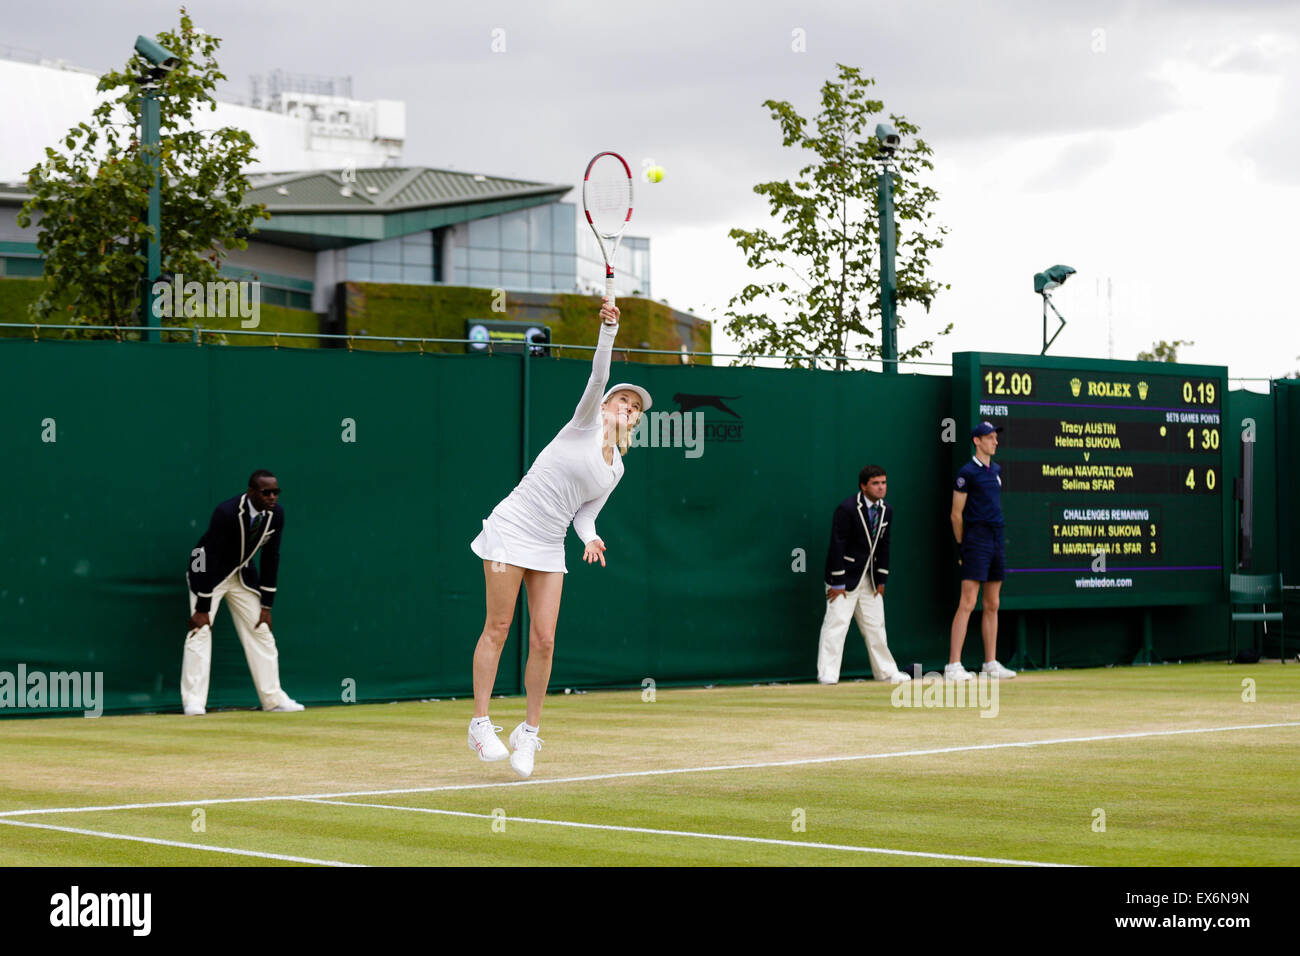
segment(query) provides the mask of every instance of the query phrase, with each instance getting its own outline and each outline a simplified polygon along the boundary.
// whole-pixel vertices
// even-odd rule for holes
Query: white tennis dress
[[[564,556],[564,540],[570,521],[584,545],[596,538],[595,519],[624,472],[622,457],[615,448],[612,465],[605,462],[602,450],[601,400],[609,377],[612,347],[618,327],[601,324],[590,378],[572,419],[538,456],[516,488],[494,508],[470,547],[480,558],[534,570],[567,572]]]

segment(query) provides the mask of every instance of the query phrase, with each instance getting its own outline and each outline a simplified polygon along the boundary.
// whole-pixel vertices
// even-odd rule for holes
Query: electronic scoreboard
[[[985,419],[1004,428],[994,460],[1001,468],[1007,570],[1000,605],[1010,609],[1191,604],[1221,601],[1225,587],[1225,547],[1231,540],[1231,476],[1224,474],[1225,420],[1227,369],[1223,367],[966,352],[953,356],[958,450],[953,472],[974,453],[968,430]]]

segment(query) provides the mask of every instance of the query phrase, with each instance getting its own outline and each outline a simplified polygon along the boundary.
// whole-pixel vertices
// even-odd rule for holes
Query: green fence
[[[1300,647],[1300,479],[1300,396],[1300,380],[1291,379],[1274,382],[1273,394],[1276,422],[1276,461],[1274,474],[1276,491],[1276,565],[1261,565],[1265,571],[1280,570],[1288,589],[1287,623],[1289,635],[1287,645],[1293,651]]]
[[[183,570],[216,502],[241,492],[252,469],[270,467],[282,483],[287,520],[274,622],[285,690],[308,705],[339,702],[350,680],[359,700],[460,696],[470,692],[470,658],[483,621],[483,569],[468,547],[483,518],[520,478],[524,363],[529,365],[530,437],[535,456],[570,416],[590,370],[588,360],[11,340],[0,342],[0,444],[6,456],[0,586],[0,670],[102,671],[109,711],[176,709],[187,604]],[[618,363],[610,378],[644,384],[665,412],[700,403],[708,434],[698,458],[686,448],[634,448],[626,458],[626,476],[598,520],[609,566],[587,566],[572,533],[552,684],[555,688],[813,679],[824,597],[821,582],[832,508],[856,490],[857,471],[869,461],[886,465],[895,519],[887,610],[889,641],[900,666],[940,667],[945,659],[956,584],[948,521],[952,452],[942,439],[952,391],[947,377]],[[1031,653],[1061,667],[1131,661],[1141,641],[1139,616],[1130,611],[1025,616]],[[1227,646],[1226,605],[1154,611],[1156,649],[1168,660],[1221,656]],[[210,706],[253,706],[257,701],[232,624],[224,608],[216,618]],[[1232,394],[1229,414],[1248,407],[1265,435],[1275,434],[1272,400]],[[520,692],[519,643],[515,633],[503,661],[497,692]],[[844,676],[870,676],[865,650],[854,632],[846,648]],[[1264,472],[1257,515],[1260,529],[1275,523],[1273,479]],[[1011,652],[1019,616],[1006,614],[1002,626],[1004,655]],[[970,664],[980,655],[977,615],[967,647]]]

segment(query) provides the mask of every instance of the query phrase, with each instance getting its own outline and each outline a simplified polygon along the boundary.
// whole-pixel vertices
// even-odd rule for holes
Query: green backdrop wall
[[[176,709],[187,605],[183,571],[216,502],[241,493],[253,468],[270,467],[280,479],[287,516],[275,624],[285,690],[308,705],[340,702],[345,681],[354,681],[358,700],[461,696],[470,690],[470,657],[483,620],[483,569],[468,547],[484,517],[521,476],[525,358],[116,343],[0,340],[0,445],[5,455],[0,562],[0,670],[103,671],[109,711]],[[666,684],[812,680],[824,597],[821,582],[831,514],[869,461],[886,465],[896,515],[887,610],[889,641],[900,665],[942,666],[956,587],[948,518],[952,448],[941,440],[952,397],[948,377],[616,364],[611,378],[645,384],[660,410],[675,410],[678,396],[722,396],[704,417],[714,428],[698,459],[682,448],[634,448],[626,458],[627,474],[598,520],[609,567],[587,567],[572,533],[552,686],[561,689]],[[1027,618],[1031,652],[1042,658],[1045,621],[1050,621],[1053,665],[1122,664],[1137,653],[1141,635],[1137,614],[1070,612],[1049,618],[1036,611]],[[587,360],[528,359],[531,454],[535,456],[569,417],[590,371]],[[1167,660],[1222,656],[1227,645],[1227,605],[1155,611],[1156,648]],[[233,627],[224,609],[216,620],[210,706],[253,706],[257,702]],[[1232,394],[1228,413],[1249,409],[1264,436],[1276,434],[1272,397]],[[1260,459],[1259,528],[1275,523],[1275,483]],[[870,676],[865,650],[854,630],[847,645],[844,677]],[[520,691],[517,633],[502,666],[497,692]],[[1017,616],[1003,615],[1003,659],[1012,651]],[[1264,535],[1256,553],[1276,561],[1277,537]],[[979,634],[973,628],[966,663],[979,662]],[[350,419],[356,441],[342,440]]]
[[[1294,650],[1300,646],[1300,628],[1296,625],[1300,617],[1300,478],[1300,405],[1300,380],[1288,379],[1273,382],[1276,460],[1275,470],[1276,506],[1276,566],[1263,565],[1264,570],[1280,570],[1288,589],[1287,625],[1289,634],[1288,647]],[[1271,642],[1265,649],[1272,650]]]

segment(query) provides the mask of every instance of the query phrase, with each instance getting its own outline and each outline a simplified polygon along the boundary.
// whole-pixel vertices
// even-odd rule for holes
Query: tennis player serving
[[[618,330],[619,310],[607,298],[600,312],[601,324],[591,375],[573,417],[539,455],[517,487],[493,509],[470,548],[483,560],[486,594],[486,620],[473,657],[474,717],[469,724],[468,745],[485,762],[509,758],[514,771],[528,778],[542,743],[538,735],[544,696],[548,688],[562,588],[565,573],[564,540],[570,522],[585,546],[583,561],[605,565],[606,546],[595,530],[595,519],[624,473],[623,458],[638,419],[651,405],[651,395],[638,385],[618,384],[607,390],[612,348]],[[528,656],[524,681],[527,695],[526,718],[509,736],[510,754],[489,718],[489,704],[500,659],[513,619],[521,581],[526,588],[531,616]]]

